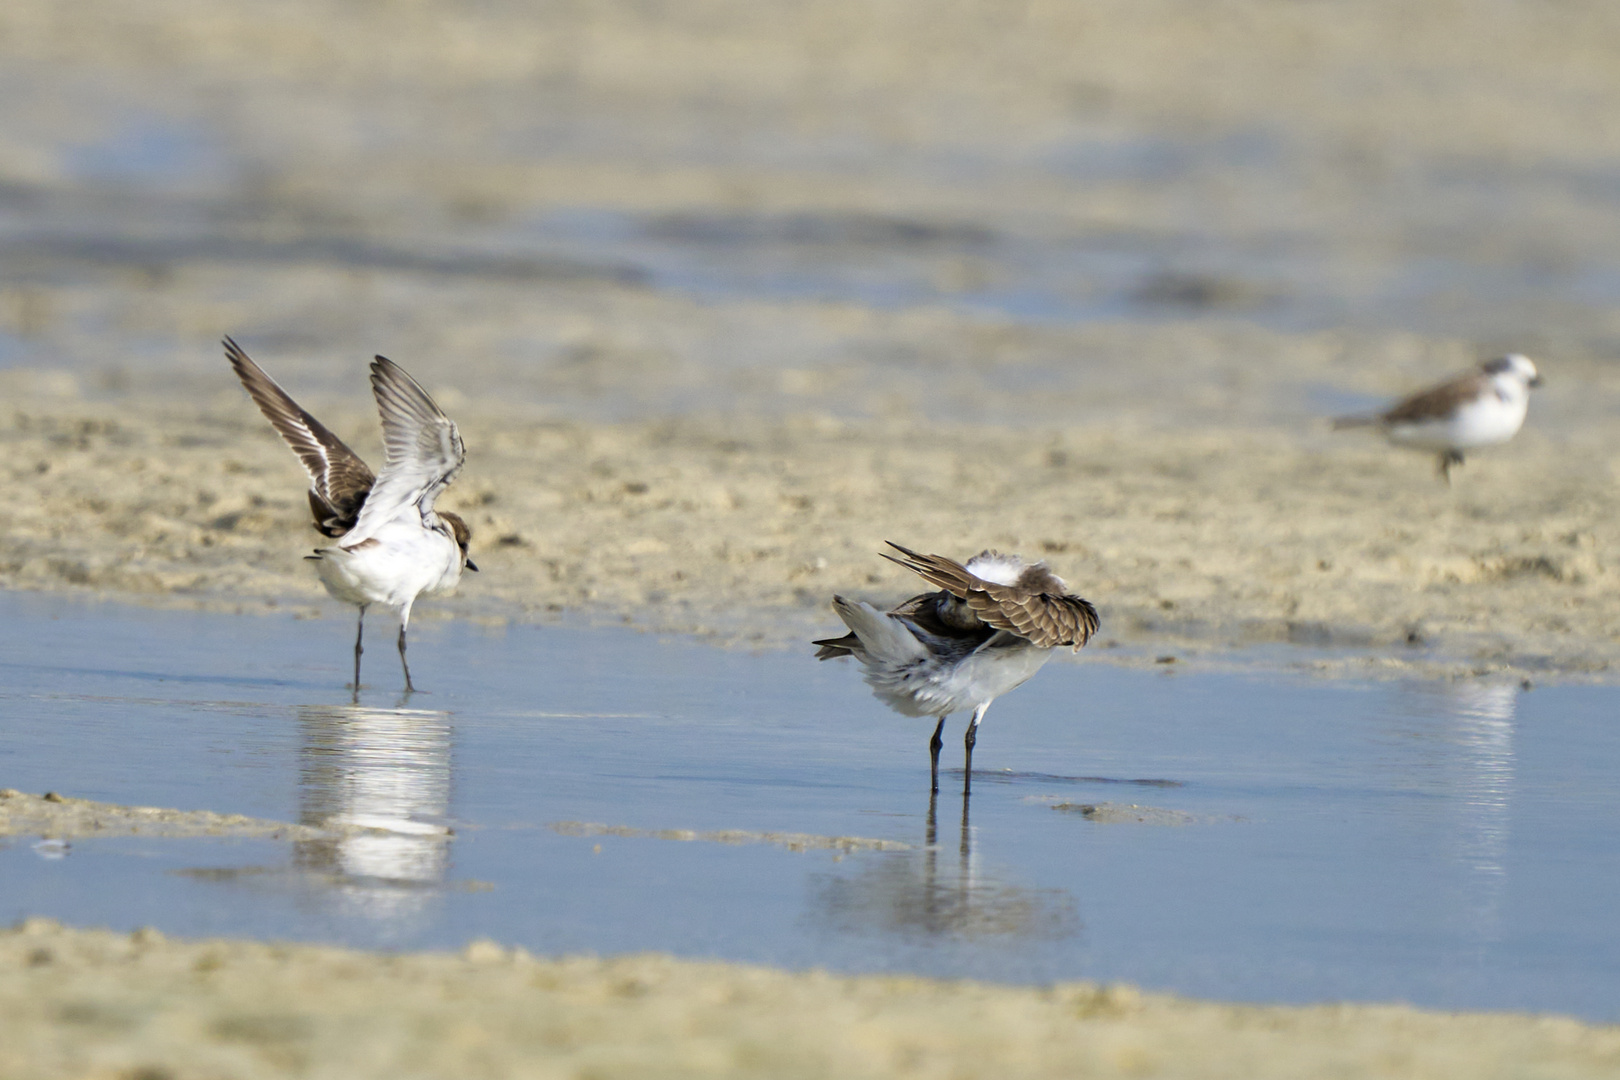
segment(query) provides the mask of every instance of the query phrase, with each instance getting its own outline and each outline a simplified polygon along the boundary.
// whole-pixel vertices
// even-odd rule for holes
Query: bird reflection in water
[[[1515,716],[1519,688],[1511,683],[1461,683],[1447,689],[1449,739],[1459,749],[1453,768],[1459,803],[1455,858],[1467,868],[1473,895],[1469,919],[1482,939],[1497,940],[1501,937],[1501,897],[1506,881],[1505,861],[1510,835],[1510,815],[1515,783]]]
[[[294,857],[297,868],[327,878],[346,910],[384,923],[405,924],[427,914],[447,873],[451,830],[443,823],[449,814],[451,737],[447,714],[403,709],[390,710],[352,706],[305,706],[298,709],[301,734],[299,781],[300,823],[319,828],[348,827],[330,838],[297,842]]]
[[[1064,890],[1027,888],[987,878],[982,872],[969,815],[969,797],[962,796],[960,826],[954,858],[939,841],[937,794],[929,799],[924,846],[920,851],[890,853],[865,862],[864,868],[852,876],[826,879],[820,884],[815,905],[819,919],[840,932],[872,932],[919,939],[958,939],[1001,938],[1048,940],[1070,937],[1079,932],[1080,923],[1074,898]]]
[[[1418,746],[1428,748],[1417,763],[1419,783],[1444,797],[1438,825],[1446,859],[1463,871],[1462,895],[1454,899],[1458,921],[1478,943],[1496,942],[1502,937],[1501,902],[1507,879],[1506,865],[1516,776],[1515,717],[1520,686],[1510,682],[1460,681],[1439,686],[1427,685],[1409,688],[1409,713],[1434,723]]]

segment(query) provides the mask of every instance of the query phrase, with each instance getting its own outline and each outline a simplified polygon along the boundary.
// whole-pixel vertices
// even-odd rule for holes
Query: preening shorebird
[[[1451,466],[1463,464],[1465,451],[1507,442],[1519,431],[1526,417],[1530,389],[1540,385],[1541,379],[1534,363],[1522,354],[1511,354],[1482,363],[1478,370],[1437,385],[1406,398],[1379,415],[1343,417],[1334,420],[1334,428],[1377,427],[1393,444],[1438,453],[1440,474],[1449,485]]]
[[[415,692],[406,657],[407,630],[412,606],[420,594],[454,590],[464,569],[478,570],[467,553],[471,530],[458,515],[434,510],[435,499],[454,481],[466,456],[456,425],[402,368],[380,355],[373,360],[370,377],[381,420],[385,457],[381,474],[374,474],[362,459],[290,397],[229,336],[223,340],[227,359],[258,407],[303,463],[311,481],[308,496],[316,530],[337,543],[316,549],[311,559],[328,594],[360,608],[354,654],[354,693],[359,694],[364,612],[376,602],[399,610],[398,648],[407,692]]]
[[[835,596],[832,606],[851,632],[842,638],[818,640],[818,660],[852,655],[865,667],[865,678],[877,697],[902,715],[938,718],[930,744],[932,790],[938,791],[938,762],[945,719],[951,712],[973,709],[965,735],[964,791],[970,787],[972,754],[978,727],[992,701],[1030,679],[1058,646],[1082,647],[1099,626],[1095,606],[1075,594],[1042,561],[1031,563],[1018,556],[985,551],[962,564],[943,556],[922,554],[890,542],[899,555],[882,555],[916,573],[940,591],[917,595],[886,613],[866,603]]]

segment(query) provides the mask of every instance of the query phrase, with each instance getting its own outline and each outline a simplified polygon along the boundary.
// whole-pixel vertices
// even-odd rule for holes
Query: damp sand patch
[[[283,840],[307,840],[325,838],[342,831],[247,817],[242,815],[113,804],[64,796],[52,791],[37,796],[8,788],[0,790],[0,836],[33,836],[61,840],[100,837],[135,836],[178,838],[263,838]]]
[[[701,831],[678,829],[645,829],[626,826],[570,821],[550,823],[547,827],[559,835],[584,838],[607,837],[710,843],[729,845],[765,844],[782,847],[792,851],[834,851],[842,853],[911,850],[911,845],[900,841],[846,836],[827,836],[799,833],[740,830]]]
[[[1159,807],[1106,802],[1102,803],[1083,803],[1061,802],[1052,804],[1052,809],[1062,812],[1077,815],[1095,824],[1135,824],[1159,826],[1183,826],[1204,823],[1213,820],[1182,811]]]

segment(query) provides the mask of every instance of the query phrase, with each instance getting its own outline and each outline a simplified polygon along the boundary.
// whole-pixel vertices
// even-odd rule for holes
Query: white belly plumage
[[[1001,647],[983,648],[956,662],[930,655],[899,663],[889,658],[867,660],[865,677],[877,697],[906,716],[941,716],[978,707],[1008,692],[1032,677],[1049,659],[1053,650],[1024,643]]]
[[[1458,409],[1450,418],[1419,423],[1397,423],[1388,425],[1387,434],[1390,441],[1399,445],[1437,451],[1462,450],[1501,444],[1511,439],[1523,425],[1527,413],[1528,395],[1520,395],[1515,399],[1505,400],[1493,394]]]
[[[381,526],[369,540],[351,550],[337,546],[321,549],[316,571],[329,593],[337,599],[358,605],[380,603],[397,608],[407,608],[419,594],[454,590],[461,576],[460,549],[450,537],[435,530],[425,530],[414,520],[396,520]]]

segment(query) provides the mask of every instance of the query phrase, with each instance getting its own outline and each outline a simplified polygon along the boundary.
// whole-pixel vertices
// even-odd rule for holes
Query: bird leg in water
[[[941,734],[945,721],[945,717],[941,716],[929,744],[931,756],[931,792],[937,793],[939,789],[938,780],[938,767],[939,755],[943,744]]]
[[[404,674],[406,694],[416,692],[411,680],[406,654],[407,643],[406,636],[406,625],[402,623],[398,639],[398,649]]]
[[[360,605],[357,626],[357,634],[354,649],[354,678],[352,686],[356,699],[360,688],[360,678],[361,658],[363,651],[362,643],[363,633],[363,621],[367,605]]]
[[[988,708],[989,702],[985,702],[976,708],[969,722],[964,739],[965,755],[963,795],[969,794],[971,783],[971,764],[973,750],[976,744],[977,729],[982,718]]]

